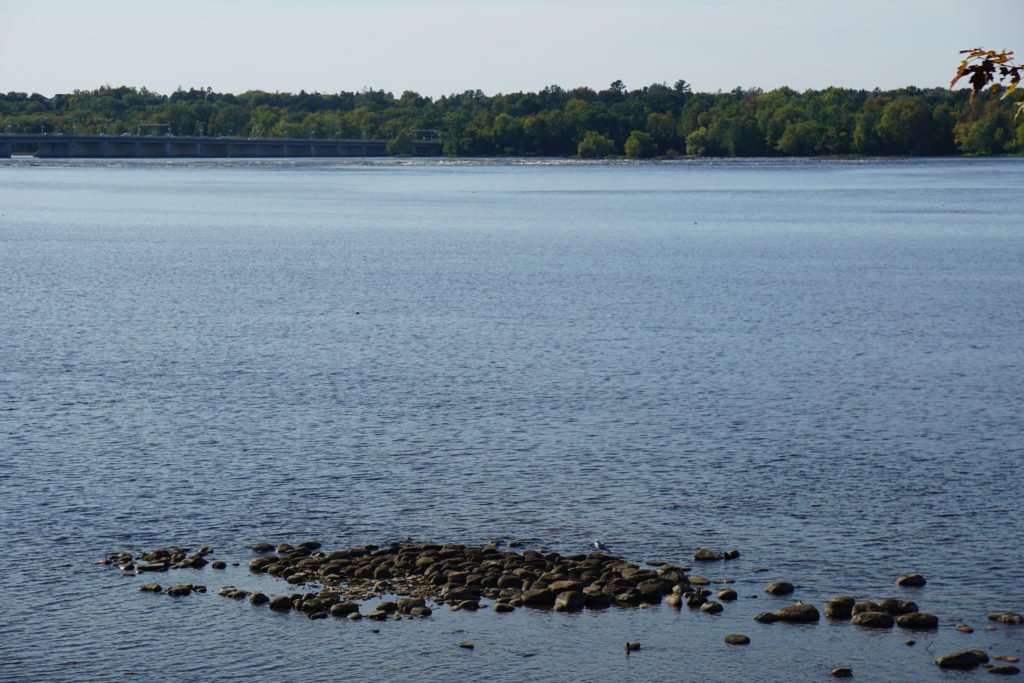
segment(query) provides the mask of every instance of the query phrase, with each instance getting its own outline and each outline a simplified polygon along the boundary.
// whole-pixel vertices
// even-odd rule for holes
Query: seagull
[[[607,546],[599,540],[593,540],[592,547],[597,551],[610,551],[609,547]]]

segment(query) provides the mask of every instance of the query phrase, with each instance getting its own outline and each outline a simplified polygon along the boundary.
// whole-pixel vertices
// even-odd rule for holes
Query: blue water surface
[[[0,678],[7,680],[811,680],[851,665],[858,680],[961,680],[934,667],[933,658],[961,648],[1024,656],[1022,627],[984,631],[989,612],[1024,609],[1024,475],[1024,236],[1022,159],[692,161],[639,164],[496,161],[41,162],[0,160],[0,518],[5,532]],[[583,552],[598,537],[627,559],[691,563],[694,548],[740,549],[740,559],[693,568],[713,580],[732,579],[742,598],[718,616],[658,607],[567,614],[520,610],[511,615],[438,611],[428,620],[368,624],[278,615],[216,596],[219,585],[291,592],[245,571],[252,542],[319,540],[330,549],[405,539],[473,544],[515,539],[563,553]],[[752,615],[790,601],[760,591],[772,579],[800,585],[793,597],[820,606],[834,595],[911,598],[943,620],[937,632],[868,631],[843,623],[794,626],[757,624]],[[242,565],[181,575],[212,590],[177,601],[134,590],[145,580],[94,563],[109,552],[175,545],[216,547],[216,557]],[[921,572],[930,582],[914,592],[894,585],[907,572]],[[746,649],[723,644],[730,631],[752,636]],[[626,640],[643,642],[642,651],[624,656]]]

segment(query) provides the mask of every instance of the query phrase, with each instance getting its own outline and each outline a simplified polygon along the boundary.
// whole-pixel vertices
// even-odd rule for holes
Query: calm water
[[[835,665],[853,666],[857,680],[958,680],[982,676],[941,673],[931,659],[962,648],[1024,656],[1024,628],[983,631],[989,611],[1024,610],[1024,390],[1024,221],[1021,216],[1024,159],[855,162],[697,162],[656,164],[248,163],[0,163],[0,519],[6,538],[0,585],[0,677],[4,680],[662,680],[717,681],[821,679]],[[247,563],[251,542],[319,540],[331,548],[406,539],[476,544],[517,538],[561,552],[579,552],[597,536],[628,559],[687,562],[698,545],[741,550],[740,560],[693,569],[711,579],[734,578],[742,598],[717,617],[662,607],[569,615],[520,610],[509,616],[438,611],[431,620],[359,624],[274,614],[214,595],[220,585],[291,592],[237,568],[158,577],[207,584],[212,592],[176,601],[135,591],[144,580],[93,564],[109,551],[210,544],[220,559]],[[761,625],[752,616],[786,601],[761,594],[760,586],[782,578],[802,585],[793,597],[820,605],[834,595],[911,598],[943,619],[937,633],[869,632],[847,624]],[[892,583],[910,570],[929,577],[928,587],[911,592]],[[732,631],[751,635],[752,646],[730,649],[721,638]],[[644,650],[625,658],[624,641],[642,641]],[[961,620],[976,627],[972,635],[952,630]]]

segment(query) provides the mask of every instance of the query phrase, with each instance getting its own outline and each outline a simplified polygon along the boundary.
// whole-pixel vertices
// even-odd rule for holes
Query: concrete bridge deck
[[[0,158],[9,158],[16,153],[27,153],[39,158],[262,158],[285,157],[372,157],[387,156],[387,140],[284,138],[247,138],[125,135],[0,134]],[[441,143],[437,140],[413,141],[413,155],[424,156],[441,154]]]

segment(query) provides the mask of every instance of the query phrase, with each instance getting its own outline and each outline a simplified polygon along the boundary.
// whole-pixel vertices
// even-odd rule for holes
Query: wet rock
[[[386,612],[390,614],[399,610],[399,604],[393,601],[386,601],[378,604],[377,609],[378,610]]]
[[[1000,623],[1008,625],[1019,625],[1024,624],[1024,616],[1018,613],[1008,611],[1006,612],[996,613],[988,615],[988,619]]]
[[[293,604],[291,598],[287,596],[279,596],[272,598],[268,604],[269,608],[276,611],[287,611],[292,609]]]
[[[935,663],[942,668],[953,668],[962,669],[973,668],[989,661],[988,655],[984,651],[978,650],[968,650],[946,655],[935,660]]]
[[[327,612],[321,610],[321,611],[312,612],[308,613],[308,618],[312,620],[322,619],[326,619],[328,615]]]
[[[698,586],[703,586],[708,585],[712,582],[708,578],[698,575],[690,575],[688,578],[688,582],[693,585]]]
[[[136,567],[137,571],[142,572],[164,572],[168,570],[170,565],[165,562],[155,562],[153,563],[138,564]]]
[[[830,673],[833,677],[842,678],[849,678],[853,676],[852,668],[847,667],[838,667],[831,670]]]
[[[225,569],[227,565],[224,561],[217,560],[211,563],[211,568],[216,569]]]
[[[509,603],[497,602],[493,607],[493,611],[500,613],[506,613],[514,611],[515,607]]]
[[[723,560],[730,560],[737,559],[740,555],[738,550],[733,549],[733,550],[726,551],[723,555]]]
[[[694,561],[701,562],[715,561],[722,560],[723,558],[722,554],[705,547],[699,547],[694,554]]]
[[[1017,666],[1007,664],[1007,665],[992,666],[994,667],[988,669],[989,673],[1000,675],[1015,675],[1021,672]]]
[[[271,600],[268,596],[260,592],[254,592],[250,598],[250,603],[254,605],[261,605],[266,604]]]
[[[855,604],[855,599],[850,596],[839,596],[829,601],[824,608],[825,617],[836,619],[849,619],[852,615],[852,610]]]
[[[549,584],[548,588],[557,594],[568,591],[581,592],[585,587],[582,582],[573,580],[559,580]]]
[[[764,591],[773,595],[784,595],[792,593],[796,588],[790,582],[780,581],[769,584],[764,587]]]
[[[974,629],[970,626],[966,624],[958,624],[955,628],[957,631],[965,633],[973,633]]]
[[[716,596],[717,599],[725,601],[732,601],[737,599],[738,595],[736,591],[732,589],[722,589]]]
[[[894,598],[888,598],[881,601],[878,606],[884,611],[895,616],[918,612],[918,606],[915,602],[902,600]]]
[[[918,587],[926,585],[927,581],[922,575],[914,573],[903,576],[897,579],[896,583],[901,586],[908,587]]]
[[[398,611],[402,613],[411,613],[411,610],[416,607],[421,607],[425,606],[425,599],[421,597],[407,597],[403,598],[400,598],[397,602]]]
[[[382,610],[376,610],[366,615],[368,619],[381,621],[388,619],[389,613]]]
[[[274,550],[274,546],[268,543],[257,543],[251,546],[251,550],[258,553],[262,553],[269,552]]]
[[[1014,662],[1018,662],[1020,661],[1019,657],[1013,656],[1002,655],[993,657],[993,659],[999,661]]]
[[[741,634],[729,634],[724,637],[724,642],[728,644],[735,645],[745,645],[751,642],[749,637],[745,635]]]
[[[360,612],[356,611],[348,614],[346,617],[349,620],[356,621],[362,619],[363,615]]]
[[[458,647],[465,649],[474,649],[475,645],[471,642],[463,642],[458,644]]]
[[[711,614],[716,614],[722,612],[724,609],[723,605],[718,602],[709,600],[700,605],[700,611]]]
[[[780,621],[780,617],[776,614],[772,612],[761,612],[753,618],[760,623],[774,623]]]
[[[878,603],[871,601],[862,601],[855,603],[852,609],[852,615],[856,615],[865,612],[880,612],[884,611]]]
[[[166,594],[173,597],[188,596],[192,591],[191,586],[186,584],[180,584],[178,585],[171,586],[166,589]]]
[[[479,601],[475,600],[465,600],[461,601],[457,604],[457,608],[461,610],[474,611],[478,610],[480,607]]]
[[[423,606],[412,607],[409,613],[412,617],[422,618],[429,616],[433,613],[430,607]]]
[[[797,623],[810,623],[819,621],[820,615],[817,609],[813,605],[801,603],[797,603],[792,605],[788,605],[776,610],[775,614],[782,621]]]
[[[156,593],[161,592],[162,588],[160,584],[154,582],[151,582],[140,585],[138,590],[146,592],[154,592]]]
[[[557,611],[574,611],[583,609],[586,604],[586,599],[584,595],[577,591],[563,591],[556,596],[554,603],[554,609]]]
[[[938,617],[932,614],[917,612],[910,612],[899,616],[896,621],[897,625],[904,628],[921,630],[938,628]]]
[[[876,611],[865,611],[854,615],[852,619],[853,624],[869,628],[891,628],[894,622],[894,617],[890,614],[886,612]]]
[[[637,651],[641,649],[641,643],[637,642],[627,642],[625,645],[625,651],[628,653]]]
[[[665,604],[675,609],[681,609],[683,601],[682,596],[678,594],[671,594],[664,599]]]

